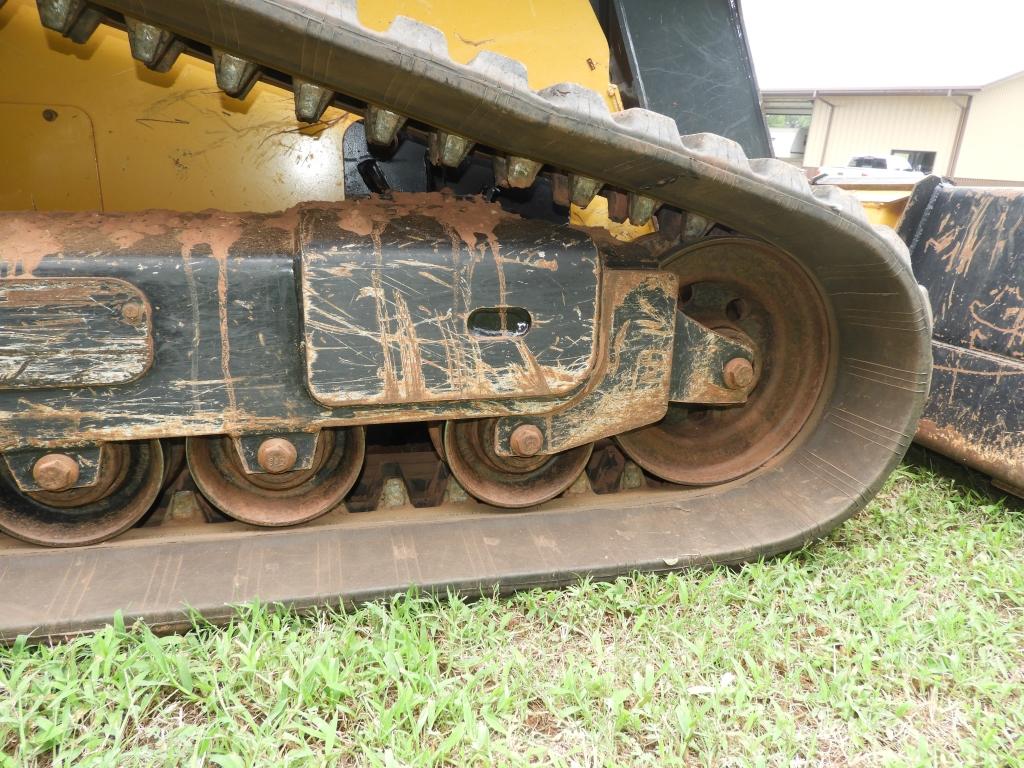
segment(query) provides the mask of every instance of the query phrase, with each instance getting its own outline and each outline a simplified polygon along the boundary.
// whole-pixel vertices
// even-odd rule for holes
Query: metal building
[[[761,93],[765,114],[810,115],[803,156],[793,158],[807,168],[844,165],[854,156],[904,154],[917,169],[946,176],[967,183],[995,183],[1024,184],[1024,70],[985,85],[922,88],[821,90],[769,90]]]

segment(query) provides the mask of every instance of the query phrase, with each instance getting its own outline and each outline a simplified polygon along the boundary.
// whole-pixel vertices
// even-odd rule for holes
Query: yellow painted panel
[[[329,109],[323,124],[306,128],[295,120],[291,94],[273,86],[258,83],[242,103],[228,98],[217,90],[212,65],[183,55],[167,74],[153,73],[132,59],[125,33],[102,25],[85,45],[76,45],[42,28],[32,0],[13,0],[0,9],[0,73],[0,102],[33,104],[36,110],[53,105],[73,105],[92,122],[96,146],[81,145],[82,154],[94,154],[104,210],[173,209],[279,210],[303,200],[337,200],[343,198],[342,136],[347,114]],[[21,154],[37,155],[51,151],[39,143],[19,143],[6,126],[0,126],[0,167]],[[94,210],[99,205],[86,195],[71,191],[60,207]],[[26,180],[31,194],[36,195],[50,183],[45,175]],[[45,157],[30,161],[41,168],[51,165]],[[73,187],[77,178],[67,178],[63,185]]]
[[[102,25],[85,45],[77,45],[41,27],[33,0],[10,0],[0,10],[0,103],[28,106],[31,115],[49,107],[92,124],[91,138],[82,133],[80,147],[69,139],[50,144],[5,121],[0,124],[0,188],[17,190],[0,198],[2,208],[72,209],[137,210],[150,208],[273,211],[304,201],[342,199],[344,193],[342,136],[353,116],[331,107],[320,124],[307,126],[295,120],[291,92],[259,82],[243,102],[232,99],[217,91],[212,64],[183,55],[168,74],[153,73],[132,59],[125,33]],[[384,29],[396,14],[419,18],[444,30],[455,59],[468,62],[479,50],[490,49],[525,62],[534,88],[566,81],[579,82],[602,93],[613,104],[618,96],[608,82],[608,46],[587,0],[568,0],[552,3],[457,2],[453,0],[381,0],[359,4],[367,24]],[[54,186],[53,169],[62,165],[68,169]],[[83,169],[90,165],[95,169],[90,177]]]
[[[0,103],[0,119],[5,145],[13,149],[2,151],[2,173],[4,180],[0,185],[0,209],[68,210],[93,210],[102,208],[102,204],[92,125],[87,114],[76,108],[58,104],[40,105]]]
[[[855,196],[860,202],[869,221],[874,224],[881,224],[895,228],[906,206],[913,188],[896,189],[883,187],[857,186],[846,186],[842,187]]]
[[[606,39],[588,0],[364,0],[359,0],[357,8],[361,22],[375,30],[384,31],[398,14],[438,27],[445,33],[451,58],[465,64],[482,50],[490,50],[518,60],[526,66],[530,87],[536,90],[563,82],[575,82],[604,95],[610,107],[620,109],[616,104],[617,92],[609,86],[609,51]]]

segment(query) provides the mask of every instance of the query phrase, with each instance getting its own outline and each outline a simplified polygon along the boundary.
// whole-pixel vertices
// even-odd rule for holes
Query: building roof
[[[813,98],[826,95],[944,95],[949,96],[962,94],[967,95],[977,93],[987,88],[1024,76],[1024,69],[989,82],[980,84],[965,84],[930,86],[916,86],[849,88],[829,88],[821,87],[813,88],[767,89],[762,90],[762,95],[773,99],[798,98]]]

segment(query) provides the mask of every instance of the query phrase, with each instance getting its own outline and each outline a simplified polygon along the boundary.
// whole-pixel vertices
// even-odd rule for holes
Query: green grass
[[[326,612],[303,617],[261,606],[247,607],[228,628],[200,627],[185,636],[156,637],[143,627],[112,626],[93,636],[54,647],[15,646],[0,655],[0,765],[381,765],[888,765],[1024,765],[1024,518],[1021,511],[923,468],[901,468],[866,512],[803,552],[742,568],[634,578],[470,603],[409,596],[350,613]]]

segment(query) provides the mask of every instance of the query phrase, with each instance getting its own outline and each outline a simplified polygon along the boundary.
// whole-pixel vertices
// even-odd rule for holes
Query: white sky
[[[981,85],[1024,69],[1024,0],[740,0],[760,89],[866,88]]]

